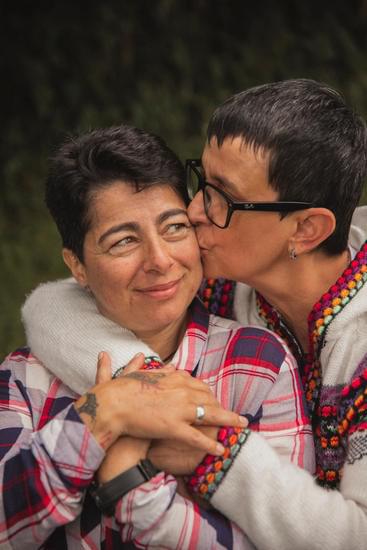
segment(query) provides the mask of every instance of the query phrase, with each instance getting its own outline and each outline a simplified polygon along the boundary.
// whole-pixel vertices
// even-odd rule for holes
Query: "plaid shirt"
[[[43,367],[27,349],[13,352],[0,367],[1,439],[0,451],[1,461],[2,505],[0,511],[0,547],[25,550],[39,548],[56,549],[135,548],[193,548],[198,549],[219,548],[251,548],[251,544],[240,530],[217,512],[205,510],[177,494],[175,477],[161,473],[120,500],[113,518],[102,517],[87,489],[104,456],[104,452],[78,416],[73,406],[76,395]],[[236,322],[209,315],[200,302],[196,299],[191,307],[191,317],[183,340],[173,359],[178,369],[185,369],[206,382],[224,406],[248,417],[252,428],[260,432],[281,455],[295,463],[312,471],[314,463],[312,434],[304,404],[302,387],[295,361],[277,336],[266,330],[255,327],[243,328]]]

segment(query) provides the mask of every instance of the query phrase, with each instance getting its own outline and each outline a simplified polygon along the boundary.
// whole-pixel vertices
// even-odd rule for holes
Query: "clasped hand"
[[[243,419],[237,414],[223,409],[206,384],[183,371],[176,370],[172,365],[158,370],[141,370],[144,364],[144,354],[136,355],[124,370],[123,375],[116,379],[111,378],[110,358],[106,352],[102,352],[99,357],[97,369],[96,384],[74,404],[76,409],[95,437],[107,452],[99,472],[100,481],[105,482],[134,465],[147,455],[157,467],[173,473],[186,473],[190,465],[190,472],[206,453],[221,454],[224,448],[216,442],[217,427],[224,425],[244,426]],[[199,405],[205,407],[205,417],[201,420],[196,420],[196,410]],[[162,440],[155,443],[149,451],[151,440]],[[179,471],[174,472],[174,463],[176,463]],[[202,430],[201,426],[213,426]]]

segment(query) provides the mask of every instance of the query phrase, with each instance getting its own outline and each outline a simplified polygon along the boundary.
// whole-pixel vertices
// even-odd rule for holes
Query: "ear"
[[[88,281],[85,268],[83,264],[72,250],[65,248],[63,248],[62,252],[63,260],[70,270],[72,274],[79,284],[84,288],[88,287]]]
[[[296,229],[289,242],[289,248],[294,250],[297,255],[313,251],[334,232],[336,225],[335,216],[331,210],[324,208],[315,207],[301,211],[296,213]]]

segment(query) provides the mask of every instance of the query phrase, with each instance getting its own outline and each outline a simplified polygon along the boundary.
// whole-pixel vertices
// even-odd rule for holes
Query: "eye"
[[[167,225],[165,232],[167,236],[181,236],[186,235],[186,233],[191,229],[191,225],[188,221],[186,222],[179,222]]]
[[[208,206],[211,204],[211,189],[208,187],[207,186],[204,190],[204,197],[205,201]]]
[[[130,250],[137,244],[138,240],[136,237],[132,236],[126,236],[115,243],[110,247],[109,251],[112,255],[116,255],[121,254]]]

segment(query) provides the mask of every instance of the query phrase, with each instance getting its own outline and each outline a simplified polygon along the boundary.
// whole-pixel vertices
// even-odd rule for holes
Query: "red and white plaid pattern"
[[[102,518],[87,489],[105,454],[73,409],[75,394],[51,374],[26,350],[18,350],[6,359],[0,369],[1,436],[0,442],[2,505],[0,511],[0,548],[47,548],[55,550],[69,548],[129,548],[121,542],[132,541],[138,548],[252,548],[251,544],[236,526],[215,511],[204,510],[176,493],[176,481],[172,476],[161,474],[127,495],[118,505],[115,518]],[[314,463],[312,435],[303,400],[301,384],[296,364],[279,339],[269,331],[255,327],[242,328],[235,322],[211,316],[196,299],[191,308],[191,319],[182,343],[173,360],[179,369],[185,369],[207,382],[223,405],[247,416],[253,429],[259,431],[279,453],[293,462],[312,471]]]

